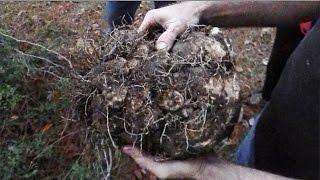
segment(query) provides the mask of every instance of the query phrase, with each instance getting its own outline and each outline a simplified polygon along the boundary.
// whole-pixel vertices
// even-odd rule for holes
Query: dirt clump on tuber
[[[157,35],[138,36],[134,30],[115,30],[106,39],[103,47],[104,55],[100,63],[93,68],[85,75],[89,83],[82,87],[87,92],[92,92],[90,98],[86,103],[86,118],[91,119],[93,126],[100,126],[104,133],[109,134],[111,143],[117,147],[129,144],[140,147],[154,155],[165,158],[178,159],[215,151],[218,147],[224,129],[235,115],[239,107],[239,87],[237,75],[233,67],[232,50],[227,38],[222,34],[211,35],[202,31],[192,31],[184,33],[175,44],[170,52],[156,51],[154,47]]]

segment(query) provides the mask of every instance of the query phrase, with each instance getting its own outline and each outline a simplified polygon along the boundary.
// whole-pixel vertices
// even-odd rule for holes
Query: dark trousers
[[[276,36],[273,47],[272,52],[270,56],[268,65],[267,66],[266,78],[265,80],[263,89],[262,94],[264,100],[270,100],[272,92],[277,83],[286,64],[287,60],[303,38],[305,36],[301,33],[299,25],[295,26],[297,27],[278,27],[277,29]]]
[[[306,35],[290,56],[284,67],[279,80],[272,93],[269,104],[261,115],[260,120],[257,125],[254,144],[255,150],[255,159],[254,164],[256,168],[274,173],[296,178],[309,179],[319,179],[319,147],[320,95],[320,21],[318,21],[311,30]]]
[[[113,31],[114,27],[119,26],[123,24],[130,24],[132,21],[135,13],[141,2],[142,1],[107,1],[105,5],[105,19],[107,23],[108,27],[108,31]],[[154,4],[155,8],[159,8],[173,3],[175,1],[155,1]]]

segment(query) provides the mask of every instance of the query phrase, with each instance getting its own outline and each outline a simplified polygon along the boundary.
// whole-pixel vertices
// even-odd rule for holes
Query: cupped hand
[[[139,29],[140,33],[144,33],[151,27],[159,25],[163,27],[165,31],[159,38],[156,43],[156,48],[159,50],[164,50],[169,51],[172,46],[177,36],[185,31],[189,26],[196,25],[199,23],[200,14],[199,7],[199,2],[185,2],[173,5],[165,7],[159,9],[155,9],[148,11]]]
[[[140,167],[149,171],[159,178],[161,179],[172,178],[186,178],[199,179],[201,174],[201,168],[202,166],[201,161],[196,160],[188,161],[169,161],[157,162],[154,157],[147,155],[139,150],[131,146],[126,146],[122,148],[123,152],[133,158],[135,161]]]

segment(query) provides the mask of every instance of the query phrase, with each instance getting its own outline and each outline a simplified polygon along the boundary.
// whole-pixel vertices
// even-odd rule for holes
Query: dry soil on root
[[[239,107],[239,93],[240,89],[237,75],[234,69],[232,51],[228,39],[221,34],[213,34],[203,31],[189,31],[183,34],[169,53],[155,50],[154,45],[156,38],[159,34],[140,36],[133,30],[115,30],[106,38],[101,50],[103,54],[101,62],[84,75],[87,83],[78,87],[84,92],[91,92],[86,102],[86,117],[91,121],[93,126],[102,126],[105,133],[109,135],[110,144],[118,148],[124,145],[132,144],[161,157],[178,159],[215,151],[218,147],[225,128],[237,114]]]

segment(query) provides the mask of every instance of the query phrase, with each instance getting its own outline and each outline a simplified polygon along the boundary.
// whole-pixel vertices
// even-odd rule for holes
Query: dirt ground
[[[106,122],[92,117],[88,118],[92,109],[91,99],[97,95],[96,91],[91,88],[84,88],[80,85],[83,80],[87,80],[84,76],[94,67],[98,67],[105,56],[106,49],[101,48],[106,39],[102,34],[105,27],[102,17],[103,13],[103,4],[99,2],[81,2],[77,3],[69,2],[34,2],[30,3],[22,2],[16,3],[1,2],[0,7],[0,82],[1,118],[0,145],[0,179],[42,177],[48,179],[55,178],[82,179],[96,179],[111,176],[117,179],[152,179],[141,174],[138,167],[129,159],[116,150],[110,139],[109,133],[104,126]],[[264,81],[266,66],[272,47],[275,34],[275,30],[271,28],[238,28],[236,29],[219,29],[223,35],[230,40],[231,48],[230,54],[233,58],[234,70],[238,75],[238,82],[240,86],[240,94],[239,99],[242,114],[230,128],[228,136],[222,139],[223,144],[216,151],[217,156],[231,160],[235,149],[249,128],[250,120],[260,109],[262,104],[260,92]],[[150,8],[150,3],[142,3],[133,25],[137,27],[146,11]],[[179,96],[176,91],[163,93],[167,96]],[[168,109],[177,107],[161,106]],[[74,81],[75,73],[79,78]],[[99,78],[97,73],[92,74]]]

